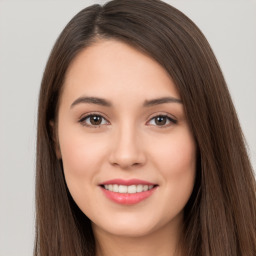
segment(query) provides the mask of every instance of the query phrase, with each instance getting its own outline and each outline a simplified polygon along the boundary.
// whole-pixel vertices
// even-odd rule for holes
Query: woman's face
[[[126,236],[141,236],[165,229],[169,230],[178,229],[182,223],[183,209],[191,194],[195,180],[196,146],[185,116],[183,105],[176,87],[166,71],[156,61],[130,46],[124,43],[113,40],[102,40],[83,50],[74,60],[68,69],[60,102],[57,129],[59,147],[58,156],[62,158],[65,178],[70,192],[75,202],[91,221],[95,232],[106,232],[113,235]]]

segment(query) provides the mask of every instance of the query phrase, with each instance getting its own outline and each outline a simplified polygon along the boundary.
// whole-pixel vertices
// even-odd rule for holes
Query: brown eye
[[[155,118],[155,121],[156,125],[161,125],[159,126],[164,125],[165,125],[167,121],[167,117],[165,116],[159,116]]]
[[[150,126],[151,125],[156,126],[162,127],[160,126],[166,127],[170,125],[171,123],[176,124],[177,122],[178,121],[166,115],[159,115],[154,117],[149,121]]]
[[[79,121],[82,125],[92,127],[98,127],[105,124],[108,124],[107,120],[103,117],[100,115],[89,115],[84,117],[80,120]]]
[[[93,125],[100,125],[102,121],[102,117],[100,116],[90,116],[90,123]]]

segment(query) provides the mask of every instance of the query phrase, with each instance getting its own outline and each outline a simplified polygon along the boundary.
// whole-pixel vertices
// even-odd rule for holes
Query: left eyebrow
[[[161,104],[168,103],[177,103],[182,104],[182,101],[179,99],[172,97],[162,97],[164,98],[159,98],[150,100],[146,100],[143,105],[143,107],[148,107]]]
[[[72,108],[76,105],[82,103],[94,104],[103,106],[107,107],[111,107],[113,105],[110,102],[104,99],[96,97],[81,97],[77,99],[71,104],[70,108]]]

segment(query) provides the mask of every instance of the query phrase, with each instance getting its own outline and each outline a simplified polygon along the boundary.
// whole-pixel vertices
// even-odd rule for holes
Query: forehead
[[[126,98],[132,94],[134,98],[142,97],[143,99],[161,97],[166,96],[179,97],[176,87],[168,73],[160,64],[150,57],[133,47],[125,43],[115,40],[101,40],[82,50],[71,63],[67,71],[64,86],[63,96],[68,95],[73,98],[81,96],[83,94],[116,100],[121,97]]]

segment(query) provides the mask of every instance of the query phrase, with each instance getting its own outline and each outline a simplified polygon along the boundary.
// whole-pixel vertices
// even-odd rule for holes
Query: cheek
[[[81,209],[84,207],[82,202],[86,202],[89,206],[90,202],[89,203],[88,199],[91,195],[92,191],[88,189],[92,187],[94,188],[96,183],[96,178],[101,169],[100,167],[102,162],[105,158],[105,143],[101,143],[103,138],[98,138],[98,139],[94,136],[86,135],[83,130],[79,127],[78,129],[70,129],[66,126],[62,125],[62,128],[59,132],[59,139],[64,172],[65,177],[68,188],[72,196]]]
[[[92,153],[86,145],[82,145],[81,142],[73,140],[63,140],[61,144],[61,151],[65,175],[68,175],[73,176],[78,178],[89,174],[89,169],[87,168],[91,165],[92,157]]]
[[[104,156],[105,149],[101,139],[96,139],[92,136],[86,136],[83,132],[71,131],[73,132],[64,131],[61,133],[60,131],[60,145],[62,158],[64,167],[64,171],[78,177],[87,176],[91,175],[92,170],[96,170],[94,165],[99,165],[102,160]],[[65,136],[61,136],[61,134],[65,134]]]
[[[157,146],[156,150],[152,159],[154,159],[154,162],[162,177],[162,181],[164,185],[165,189],[166,197],[170,197],[172,201],[177,203],[182,208],[189,198],[192,192],[194,185],[196,170],[196,148],[194,140],[191,134],[188,131],[175,134],[167,141],[171,141],[167,144],[165,140],[160,143],[156,144]]]
[[[101,165],[105,158],[106,151],[105,147],[105,143],[101,143],[103,138],[97,139],[93,136],[86,136],[83,132],[75,131],[70,131],[66,130],[60,131],[59,136],[61,153],[62,157],[64,173],[67,186],[74,200],[81,210],[85,213],[89,213],[91,208],[95,207],[92,198],[94,198],[95,189],[97,188],[97,178],[99,174],[101,169]]]
[[[154,151],[155,158],[154,156],[155,161],[159,167],[158,169],[162,171],[164,176],[177,175],[189,172],[195,170],[196,152],[196,148],[194,140],[191,134],[187,131],[185,132],[181,132],[172,135],[170,139],[166,139],[159,142],[161,143],[156,143],[155,152]],[[165,142],[168,141],[168,143]]]

